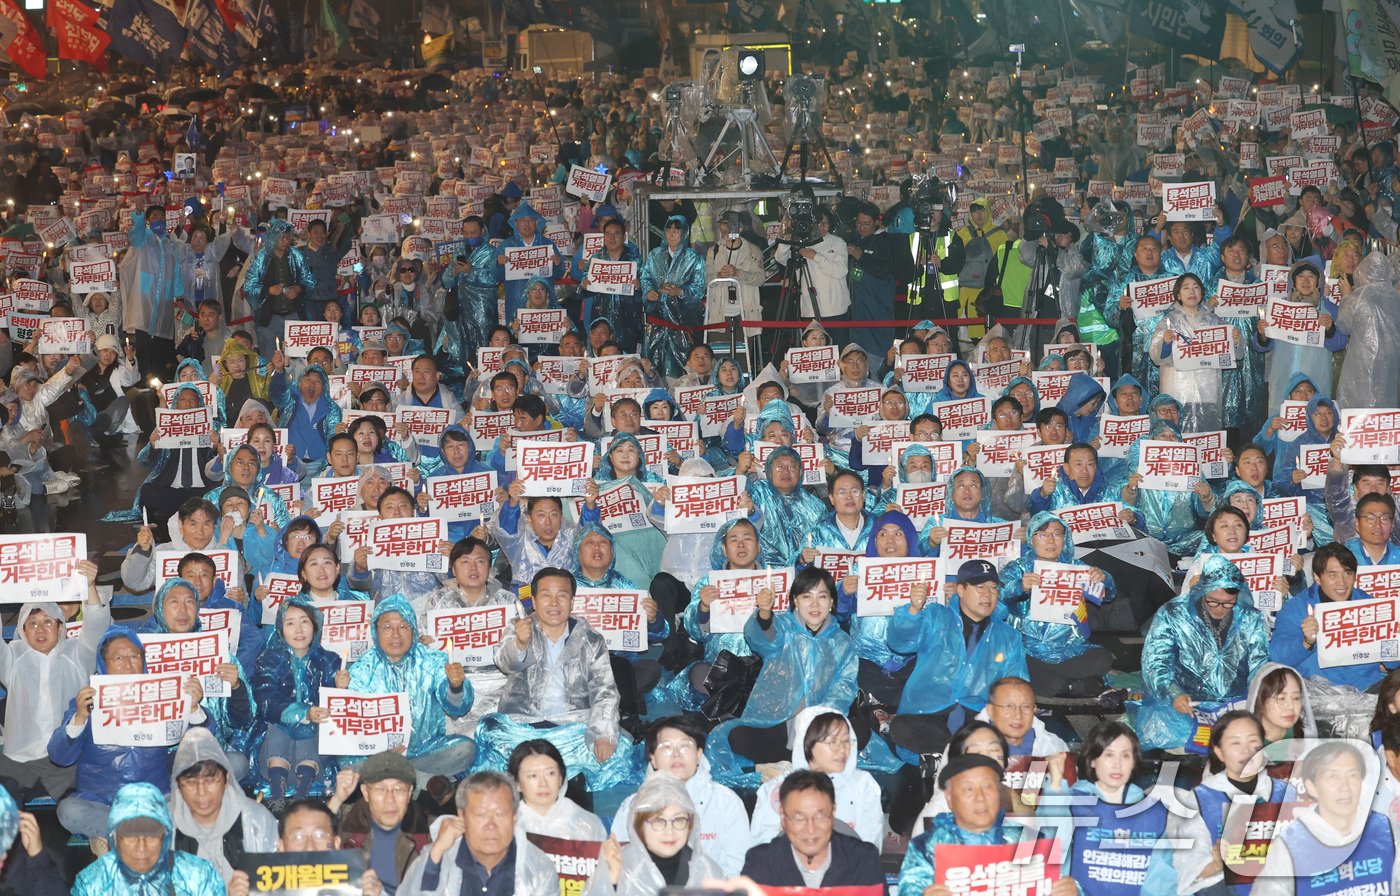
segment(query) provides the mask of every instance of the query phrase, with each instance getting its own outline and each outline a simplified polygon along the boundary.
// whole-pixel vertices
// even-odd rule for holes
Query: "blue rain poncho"
[[[294,740],[307,740],[318,736],[319,726],[306,721],[306,712],[318,704],[320,687],[334,687],[334,678],[342,663],[339,655],[324,648],[321,644],[322,615],[305,596],[299,595],[288,600],[278,611],[275,626],[254,668],[253,683],[259,718],[262,723],[276,726]],[[289,607],[297,607],[309,614],[314,626],[314,634],[306,655],[302,657],[296,655],[282,637],[283,621]]]
[[[1026,530],[1026,538],[1020,557],[1008,563],[1001,572],[1000,606],[1012,626],[1022,633],[1026,654],[1044,663],[1057,664],[1081,655],[1091,646],[1088,637],[1075,625],[1038,621],[1029,619],[1030,602],[1029,593],[1022,585],[1022,575],[1033,572],[1037,557],[1031,543],[1032,536],[1047,526],[1058,524],[1065,530],[1064,546],[1056,562],[1078,566],[1088,566],[1075,559],[1075,547],[1067,527],[1059,517],[1050,512],[1041,512],[1033,516]],[[1116,588],[1113,577],[1105,573],[1103,603],[1116,597]]]
[[[1351,687],[1361,691],[1370,689],[1385,677],[1385,670],[1375,663],[1368,663],[1321,668],[1318,659],[1318,645],[1308,648],[1304,646],[1300,623],[1314,612],[1314,608],[1324,600],[1318,585],[1314,583],[1305,590],[1286,599],[1275,618],[1269,646],[1269,655],[1276,662],[1291,666],[1303,680],[1321,677],[1334,684]],[[1354,587],[1347,601],[1352,602],[1371,600],[1373,596]]]
[[[1142,654],[1142,672],[1146,690],[1135,727],[1145,749],[1183,747],[1195,727],[1193,717],[1176,712],[1172,705],[1177,696],[1186,695],[1194,702],[1242,700],[1254,675],[1269,658],[1268,630],[1264,619],[1253,604],[1248,585],[1238,568],[1224,556],[1212,555],[1204,561],[1200,578],[1187,594],[1174,598],[1157,611],[1148,630]],[[1219,634],[1207,621],[1203,598],[1220,588],[1237,592],[1235,607]]]
[[[204,487],[208,484],[204,472],[205,466],[217,456],[212,447],[200,448],[157,449],[147,440],[138,451],[137,461],[148,468],[149,472],[137,490],[131,508],[110,512],[101,518],[103,522],[136,523],[142,519],[141,491],[156,482],[170,464],[179,464],[182,458],[191,470],[193,481],[197,487]],[[193,383],[182,383],[175,388],[168,405],[173,408],[184,393],[189,392],[194,395],[198,407],[205,407],[203,395]]]
[[[181,274],[181,258],[189,248],[167,231],[157,236],[146,223],[144,211],[132,212],[129,234],[130,245],[118,266],[119,306],[122,310],[122,328],[126,333],[145,332],[152,336],[171,340],[175,339],[175,317],[174,300],[184,295],[184,283]]]
[[[227,890],[213,865],[200,857],[175,849],[174,829],[164,794],[147,782],[124,785],[117,793],[109,813],[108,842],[114,844],[112,849],[78,874],[72,893],[76,896],[213,896],[222,896]],[[124,822],[133,819],[152,819],[164,827],[160,856],[149,871],[138,875],[123,863],[115,846],[117,828]]]
[[[254,700],[245,669],[255,662],[264,642],[260,624],[261,605],[254,612],[223,596],[223,582],[216,581],[214,590],[202,608],[213,609],[233,608],[242,611],[243,623],[240,630],[238,652],[231,662],[237,667],[239,685],[231,689],[228,697],[205,696],[201,705],[212,721],[212,727],[221,745],[227,750],[247,754],[254,739],[253,725],[255,716]],[[193,584],[182,578],[174,578],[166,581],[156,593],[151,617],[138,628],[138,633],[167,634],[172,632],[165,618],[166,600],[175,588],[186,588],[197,598],[198,593]],[[202,630],[202,621],[196,616],[191,632]],[[248,657],[249,666],[244,666],[243,657]]]
[[[1238,333],[1243,351],[1234,368],[1222,371],[1222,381],[1224,412],[1224,428],[1237,428],[1244,433],[1255,432],[1266,419],[1268,397],[1265,370],[1266,356],[1255,349],[1256,318],[1245,317],[1223,319]],[[1242,283],[1251,284],[1260,282],[1252,269],[1245,273]]]
[[[1134,314],[1132,308],[1122,309],[1119,305],[1120,298],[1132,283],[1157,279],[1166,276],[1167,272],[1159,265],[1154,272],[1143,272],[1138,266],[1131,253],[1135,251],[1137,237],[1133,240],[1134,249],[1129,250],[1129,266],[1112,281],[1105,298],[1104,317],[1108,325],[1121,333],[1127,321],[1122,320],[1125,314],[1131,322]],[[1153,392],[1158,391],[1158,372],[1156,366],[1150,362],[1147,351],[1149,341],[1155,325],[1155,317],[1134,324],[1131,343],[1121,346],[1121,364],[1124,372],[1131,372]]]
[[[464,681],[461,693],[453,694],[447,680],[445,667],[449,661],[448,655],[420,642],[417,617],[407,599],[397,593],[380,601],[370,621],[374,646],[349,666],[350,689],[362,693],[407,692],[410,696],[411,736],[406,755],[411,759],[444,750],[466,740],[446,733],[446,717],[458,718],[467,715],[473,701],[471,680]],[[382,617],[391,613],[399,615],[413,629],[413,642],[407,653],[397,661],[391,661],[378,644],[377,624]]]
[[[261,247],[249,263],[245,273],[242,290],[255,317],[263,302],[274,300],[279,297],[265,295],[266,288],[271,285],[266,283],[276,247],[282,235],[292,228],[285,219],[273,218],[267,224]],[[314,291],[314,276],[302,253],[294,247],[289,247],[285,256],[294,283],[303,286],[303,293],[293,302],[294,310],[305,307],[307,296]]]
[[[1024,385],[1029,387],[1034,397],[1034,404],[1029,415],[1023,412],[1023,420],[1028,421],[1033,420],[1041,409],[1041,404],[1039,392],[1033,380],[1027,377],[1017,376],[1010,381],[1000,397],[1012,397],[1012,389],[1019,385]]]
[[[1130,233],[1118,242],[1107,236],[1092,232],[1081,245],[1081,252],[1089,268],[1082,278],[1076,326],[1083,340],[1100,345],[1111,344],[1119,340],[1116,326],[1105,323],[1104,312],[1110,299],[1116,304],[1118,294],[1109,295],[1112,282],[1119,274],[1119,261],[1126,250],[1130,259],[1132,249],[1126,247],[1137,237]]]
[[[562,276],[564,271],[563,264],[552,241],[544,236],[547,221],[526,200],[522,200],[508,219],[513,229],[521,219],[530,218],[537,222],[533,239],[528,243],[516,233],[502,241],[496,252],[498,258],[505,259],[507,249],[531,246],[549,246],[552,263],[549,279],[553,280]],[[518,310],[524,306],[527,282],[523,280],[505,280],[505,264],[497,264],[493,266],[497,276],[497,282],[505,285],[505,321],[513,321]]]
[[[203,364],[200,360],[193,358],[186,358],[177,365],[175,377],[175,382],[183,382],[182,375],[185,370],[195,371],[197,380],[210,382],[210,388],[214,401],[214,425],[216,429],[221,429],[232,424],[227,415],[226,398],[224,391],[217,382],[210,381],[206,372]],[[255,374],[258,361],[256,354],[249,352],[250,373]]]
[[[308,476],[314,476],[324,468],[329,439],[335,434],[342,419],[342,410],[330,397],[330,383],[325,371],[317,365],[310,365],[294,383],[289,383],[283,394],[277,397],[279,425],[288,428],[288,439],[295,447],[308,468]],[[301,399],[300,378],[314,372],[321,379],[322,392],[309,415]]]
[[[857,595],[845,593],[842,583],[838,582],[836,613],[843,620],[849,620],[849,629],[859,657],[878,666],[887,674],[892,674],[903,668],[912,657],[890,650],[887,634],[891,616],[855,616]],[[870,525],[864,552],[866,557],[878,557],[877,535],[887,525],[895,525],[903,532],[908,548],[907,557],[924,557],[926,553],[911,520],[904,513],[897,511],[883,511]],[[942,583],[929,583],[931,601],[936,599],[941,591]]]
[[[932,529],[944,526],[947,521],[976,522],[983,523],[1004,522],[991,513],[991,492],[985,476],[974,467],[965,466],[957,468],[947,479],[948,487],[947,513],[940,517],[931,517],[920,533],[921,542],[928,543]],[[981,483],[981,500],[976,513],[970,517],[965,516],[954,506],[952,494],[954,482],[965,473],[975,474]],[[932,548],[929,552],[930,556],[940,556],[941,545]]]
[[[1191,556],[1198,552],[1205,537],[1201,527],[1204,517],[1197,515],[1193,492],[1175,492],[1139,487],[1135,501],[1121,500],[1139,514],[1149,535],[1162,541],[1175,556]],[[1131,474],[1137,471],[1141,463],[1142,443],[1147,440],[1159,440],[1166,436],[1179,440],[1177,430],[1169,421],[1153,419],[1148,436],[1134,442],[1128,449],[1123,479],[1113,485],[1114,496],[1120,498]]]
[[[1141,397],[1141,413],[1146,414],[1152,397],[1141,383],[1130,373],[1125,373],[1113,382],[1106,400],[1106,413],[1118,416],[1125,415],[1118,405],[1117,393],[1124,388],[1135,388]],[[1111,483],[1125,477],[1125,458],[1099,456],[1099,471],[1106,481]]]
[[[949,362],[945,371],[942,388],[934,393],[933,402],[939,402],[981,397],[981,393],[977,389],[976,379],[969,364],[961,359],[954,359]],[[955,393],[950,384],[950,375],[957,368],[961,368],[968,376],[968,387],[966,393],[960,396]]]
[[[468,249],[469,272],[458,274],[454,260],[443,269],[442,284],[447,293],[442,330],[434,348],[443,380],[461,400],[469,368],[476,363],[478,349],[487,344],[491,330],[498,324],[498,271],[495,263],[496,249],[488,240],[482,239],[478,245]]]
[[[617,568],[620,548],[617,542],[617,536],[610,532],[598,522],[581,525],[575,545],[575,558],[571,569],[580,588],[601,588],[617,590],[647,590],[637,585],[633,579]],[[612,547],[613,561],[602,577],[595,580],[587,577],[578,553],[586,536],[596,534],[606,538]],[[669,624],[663,614],[658,613],[656,620],[647,626],[648,643],[655,645],[665,640],[670,634]],[[629,652],[622,654],[627,659],[641,658],[644,654]]]
[[[1195,245],[1192,249],[1189,263],[1185,263],[1168,242],[1163,248],[1161,256],[1161,264],[1164,274],[1178,276],[1189,273],[1199,278],[1204,286],[1203,299],[1215,293],[1224,267],[1219,250],[1215,244]]]
[[[834,511],[829,513],[809,534],[810,545],[804,542],[803,547],[827,548],[848,551],[858,551],[863,550],[868,541],[874,522],[874,515],[864,511],[861,516],[861,524],[854,538],[848,543],[844,534],[837,522]]]
[[[284,499],[270,488],[263,485],[264,471],[256,449],[246,443],[235,450],[235,455],[241,452],[252,456],[257,472],[251,483],[245,486],[234,481],[231,471],[231,462],[225,465],[225,477],[223,483],[206,493],[205,497],[218,508],[223,491],[230,487],[242,488],[248,493],[250,501],[250,511],[265,507],[268,532],[267,536],[259,536],[251,525],[245,528],[243,553],[252,569],[265,568],[265,562],[270,561],[276,532],[285,528],[291,518]]]
[[[578,533],[578,526],[600,520],[598,509],[583,505],[579,512],[578,525],[564,521],[552,545],[548,547],[538,540],[528,522],[528,516],[523,512],[525,503],[513,505],[507,502],[501,504],[495,519],[490,527],[490,532],[507,556],[512,571],[512,584],[518,592],[527,587],[538,570],[546,566],[569,568],[575,556],[575,543]]]
[[[438,457],[423,461],[427,467],[424,473],[425,479],[461,475],[469,473],[482,473],[490,471],[490,467],[477,459],[476,445],[469,431],[460,425],[454,423],[445,428],[438,440]],[[468,446],[468,461],[462,469],[454,468],[447,460],[443,452],[445,437],[449,434],[465,439]],[[488,519],[483,518],[478,520],[453,521],[448,524],[448,539],[454,543],[471,534],[478,525],[483,526],[489,523]]]
[[[644,318],[644,301],[641,293],[618,295],[589,291],[582,293],[592,303],[589,324],[600,318],[606,319],[613,330],[613,341],[626,352],[635,351],[641,342]],[[625,243],[618,258],[614,259],[605,248],[601,248],[590,258],[608,261],[628,261],[637,262],[639,278],[643,260],[637,248],[630,241]]]
[[[827,508],[824,502],[802,487],[800,471],[798,483],[786,494],[771,485],[773,465],[782,457],[795,459],[801,471],[801,458],[792,448],[781,447],[772,451],[765,464],[765,476],[763,480],[750,479],[746,490],[762,520],[759,530],[760,548],[759,566],[776,568],[793,566],[805,542],[805,534],[813,530],[826,514]]]
[[[958,703],[976,713],[985,706],[990,685],[1001,678],[1010,676],[1029,678],[1021,635],[1004,622],[998,621],[994,610],[977,642],[969,652],[965,644],[958,599],[955,595],[946,606],[930,600],[919,614],[912,613],[908,604],[897,608],[889,620],[888,643],[893,652],[916,656],[915,667],[905,686],[898,713],[938,713]]]
[[[1067,414],[1069,431],[1072,441],[1089,443],[1098,437],[1100,415],[1105,392],[1102,387],[1090,374],[1080,371],[1074,373],[1069,379],[1066,392],[1056,406]],[[1088,407],[1093,409],[1080,416],[1079,411]]]
[[[684,216],[674,215],[666,219],[666,226],[679,221],[683,232],[681,244],[674,254],[664,244],[652,250],[639,269],[640,290],[647,315],[656,317],[676,327],[698,327],[702,322],[706,285],[704,259],[688,244],[689,226]],[[692,342],[692,334],[686,330],[654,324],[647,326],[644,351],[659,375],[670,379],[685,374],[685,355]],[[662,286],[673,284],[681,288],[680,295],[672,296],[661,291]],[[654,290],[659,297],[653,301],[645,298]]]
[[[1100,458],[1100,464],[1088,488],[1082,490],[1060,467],[1055,470],[1055,487],[1048,498],[1043,496],[1039,488],[1032,489],[1027,498],[1028,507],[1032,514],[1047,512],[1053,513],[1065,508],[1088,504],[1119,500],[1118,492],[1110,483],[1110,479],[1106,476],[1103,466],[1105,459]],[[1135,512],[1134,525],[1141,528],[1143,524],[1142,514]]]
[[[996,823],[988,830],[981,832],[970,832],[958,826],[952,812],[944,812],[934,817],[925,832],[911,841],[905,854],[899,874],[898,896],[924,896],[925,891],[934,885],[936,878],[935,856],[937,845],[995,845],[1020,843],[1024,834],[1020,825],[1006,822],[1003,816],[999,816]]]
[[[765,432],[774,424],[779,425],[787,436],[789,443],[799,441],[792,420],[792,406],[780,397],[769,400],[756,416],[753,434],[744,434],[742,424],[736,427],[733,423],[726,427],[725,436],[725,449],[736,455],[743,450],[754,451],[756,441],[773,441],[773,439],[764,439]]]
[[[1268,431],[1273,415],[1282,416],[1281,400],[1288,400],[1295,389],[1303,383],[1309,384],[1314,390],[1314,394],[1326,395],[1310,377],[1303,373],[1296,373],[1288,381],[1279,404],[1273,405],[1274,414],[1264,419],[1257,433],[1254,437],[1253,442],[1261,447],[1268,456],[1274,456],[1278,447],[1283,441],[1277,433],[1270,435]]]
[[[651,492],[641,483],[646,482],[661,484],[645,464],[645,453],[637,439],[629,433],[619,433],[614,435],[607,454],[600,463],[597,475],[600,491],[620,486],[631,491],[641,507],[646,508],[652,503]],[[652,517],[648,514],[649,525],[643,528],[617,533],[608,533],[615,547],[614,561],[619,574],[645,589],[660,570],[662,558],[668,543],[667,537]],[[620,480],[615,478],[610,458],[613,450],[623,444],[632,444],[642,465],[632,475]]]
[[[1273,467],[1273,484],[1276,495],[1290,497],[1302,496],[1306,498],[1306,507],[1314,525],[1313,536],[1314,544],[1319,547],[1332,542],[1333,529],[1332,520],[1327,510],[1323,488],[1304,489],[1291,478],[1298,467],[1301,447],[1329,444],[1336,435],[1341,422],[1341,414],[1335,402],[1320,392],[1309,400],[1306,411],[1307,419],[1305,432],[1291,442],[1278,440]],[[1313,415],[1319,406],[1326,406],[1332,411],[1333,427],[1330,434],[1323,434],[1314,426]]]
[[[880,485],[883,480],[882,476],[871,483],[871,489],[877,490],[877,496],[874,505],[878,512],[882,512],[891,504],[895,503],[898,492],[897,486],[901,484],[910,484],[910,478],[909,463],[914,458],[927,458],[932,466],[932,454],[923,444],[914,443],[902,453],[897,464],[895,480],[888,489],[881,489]],[[990,507],[990,497],[988,503]]]
[[[854,645],[832,616],[814,633],[790,610],[785,613],[775,613],[767,630],[759,623],[756,610],[746,622],[743,636],[754,654],[763,659],[761,671],[741,717],[722,723],[711,732],[705,748],[716,780],[734,787],[754,788],[763,782],[752,761],[734,754],[728,737],[738,725],[765,728],[788,724],[797,712],[811,705],[851,706],[857,694],[858,656]]]
[[[1321,260],[1314,257],[1295,262],[1289,273],[1289,283],[1291,287],[1299,270],[1305,267],[1313,269],[1319,275],[1319,290],[1311,302],[1291,289],[1287,301],[1311,304],[1320,312],[1329,314],[1334,321],[1334,329],[1324,333],[1322,346],[1302,346],[1277,340],[1265,341],[1255,334],[1254,349],[1268,354],[1267,362],[1268,406],[1277,407],[1286,397],[1285,384],[1297,373],[1305,373],[1325,394],[1331,394],[1333,387],[1333,363],[1335,354],[1347,348],[1348,338],[1345,333],[1335,326],[1339,313],[1338,307],[1325,296],[1320,272],[1323,266]]]

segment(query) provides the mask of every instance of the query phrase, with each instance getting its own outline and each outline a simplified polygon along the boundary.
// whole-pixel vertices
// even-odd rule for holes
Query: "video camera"
[[[1049,197],[1043,197],[1034,201],[1026,208],[1022,218],[1022,238],[1029,242],[1036,242],[1042,237],[1053,233],[1056,226],[1066,221],[1063,208],[1057,200]]]
[[[920,231],[930,231],[934,229],[933,221],[935,212],[942,212],[935,237],[940,237],[948,234],[951,224],[951,208],[956,204],[957,194],[957,185],[952,182],[944,182],[932,174],[912,178],[914,182],[910,192],[909,203],[914,215],[915,225]]]
[[[815,233],[818,203],[810,188],[800,188],[788,194],[784,201],[783,229],[787,235],[783,241],[799,248],[814,245],[821,240]]]

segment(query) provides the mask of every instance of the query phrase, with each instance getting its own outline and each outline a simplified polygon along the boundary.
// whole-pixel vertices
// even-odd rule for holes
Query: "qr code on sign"
[[[641,645],[640,640],[640,633],[633,631],[621,632],[621,645],[623,650],[633,650],[640,649]]]
[[[631,513],[627,514],[629,525],[635,528],[641,528],[646,526],[646,518],[640,513]]]
[[[186,723],[182,721],[167,721],[165,724],[165,740],[169,743],[178,743],[185,733]]]
[[[405,746],[403,734],[398,732],[386,733],[386,748],[390,750]]]
[[[440,553],[433,553],[425,556],[424,561],[427,570],[433,572],[442,572],[445,568],[447,558]]]
[[[1382,641],[1380,645],[1380,659],[1382,662],[1400,659],[1400,639],[1393,638]]]

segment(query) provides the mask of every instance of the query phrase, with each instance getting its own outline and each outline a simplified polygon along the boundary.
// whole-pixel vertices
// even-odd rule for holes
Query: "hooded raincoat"
[[[668,774],[658,773],[649,776],[639,789],[620,806],[614,828],[625,827],[625,835],[618,838],[624,845],[622,859],[623,869],[617,884],[613,886],[606,861],[600,861],[584,892],[586,896],[652,896],[666,888],[666,882],[645,845],[642,832],[637,828],[636,815],[643,813],[657,813],[669,807],[678,808],[698,819],[703,819],[706,810],[692,800],[687,786]],[[735,867],[724,867],[712,857],[705,842],[702,824],[690,825],[688,843],[683,849],[684,867],[675,885],[680,887],[697,888],[708,878],[720,878],[735,874],[742,865],[742,849]],[[743,808],[740,802],[739,807],[742,816]]]
[[[1200,578],[1188,593],[1170,601],[1156,612],[1147,634],[1142,655],[1142,672],[1146,690],[1135,727],[1145,749],[1182,747],[1195,727],[1194,717],[1177,712],[1171,704],[1183,694],[1193,701],[1225,701],[1243,698],[1254,675],[1268,659],[1268,631],[1262,615],[1254,607],[1246,581],[1235,565],[1224,556],[1214,555],[1205,560]],[[1236,605],[1220,625],[1210,623],[1203,599],[1220,588],[1236,594]]]
[[[953,597],[946,606],[931,599],[918,614],[911,612],[910,605],[899,606],[890,618],[888,636],[889,648],[898,653],[916,656],[915,667],[905,686],[898,713],[938,713],[958,703],[975,713],[985,707],[989,686],[1000,678],[1011,676],[1028,678],[1024,647],[1019,633],[993,616],[986,620],[980,638],[970,647],[965,643],[958,597]]]
[[[322,381],[322,392],[314,405],[308,408],[302,399],[299,382],[289,383],[282,396],[273,396],[278,404],[279,424],[288,429],[288,441],[295,446],[299,456],[308,469],[308,475],[314,475],[324,467],[330,438],[336,431],[342,420],[342,410],[330,397],[330,383],[324,370],[311,364],[301,376],[314,372]]]
[[[411,735],[406,754],[409,759],[419,758],[463,743],[465,739],[446,733],[446,718],[461,718],[469,712],[473,699],[471,680],[464,681],[462,691],[454,694],[448,683],[445,668],[449,660],[446,654],[420,642],[417,616],[407,599],[395,593],[379,602],[372,617],[371,628],[374,633],[374,647],[349,666],[350,689],[362,693],[407,692],[410,696]],[[377,624],[386,614],[397,614],[413,628],[413,642],[406,654],[397,660],[391,660],[378,644]]]
[[[254,667],[253,688],[260,722],[265,725],[275,725],[291,738],[300,741],[318,737],[318,726],[306,720],[308,710],[319,704],[319,690],[323,687],[334,687],[335,674],[341,667],[341,657],[321,646],[321,615],[304,595],[290,598],[278,611],[276,625]],[[305,656],[297,656],[282,637],[283,623],[288,607],[300,607],[310,615],[314,626],[314,634]]]
[[[1333,523],[1326,506],[1325,488],[1305,489],[1293,481],[1293,474],[1298,468],[1302,445],[1314,446],[1329,444],[1337,433],[1341,423],[1341,414],[1337,404],[1320,392],[1310,399],[1306,408],[1307,422],[1305,431],[1292,442],[1279,440],[1273,465],[1273,483],[1275,494],[1288,497],[1305,496],[1307,509],[1314,526],[1312,535],[1315,546],[1321,547],[1333,540]],[[1332,411],[1333,427],[1331,434],[1324,434],[1315,427],[1313,416],[1319,406],[1326,406]]]
[[[514,231],[517,223],[524,218],[532,218],[536,223],[535,235],[529,243],[516,233],[504,240],[496,250],[497,259],[505,259],[507,249],[534,246],[550,246],[551,266],[549,278],[553,280],[563,276],[563,264],[552,241],[543,235],[547,221],[526,200],[522,200],[508,219]],[[513,321],[518,310],[524,306],[527,289],[527,281],[505,279],[505,264],[497,264],[495,268],[499,282],[505,285],[505,321]]]
[[[468,249],[469,272],[459,274],[454,261],[443,269],[442,284],[447,293],[444,308],[444,323],[434,350],[444,381],[460,399],[469,368],[476,364],[478,349],[487,344],[490,332],[498,323],[498,271],[495,262],[496,248],[484,237],[477,245]]]
[[[1178,302],[1157,318],[1150,337],[1149,356],[1159,371],[1161,392],[1173,395],[1183,404],[1182,428],[1185,432],[1201,433],[1219,430],[1225,425],[1224,371],[1213,368],[1184,370],[1177,367],[1177,348],[1190,342],[1196,332],[1206,328],[1222,326],[1227,323],[1202,304],[1191,311]],[[1233,342],[1231,353],[1237,364],[1244,356],[1249,347],[1232,326],[1228,331]],[[1168,330],[1174,334],[1174,341],[1169,343],[1164,339]]]
[[[398,892],[420,896],[458,896],[466,890],[460,863],[461,850],[470,849],[463,837],[445,853],[442,863],[432,864],[430,850],[424,849],[409,867],[399,885]],[[523,837],[515,836],[513,846],[515,851],[514,892],[517,896],[557,896],[561,893],[559,877],[551,857]],[[432,887],[427,882],[436,882]]]
[[[235,779],[234,771],[226,755],[212,735],[205,729],[195,728],[188,731],[176,750],[171,775],[169,804],[174,828],[175,846],[183,852],[195,854],[211,864],[226,885],[236,870],[231,863],[239,860],[244,853],[274,851],[278,837],[277,821],[265,807],[246,796]],[[178,781],[181,774],[202,761],[212,761],[222,767],[226,774],[225,790],[217,817],[207,828],[197,820],[179,790]]]
[[[679,221],[683,230],[682,241],[674,254],[665,244],[653,249],[639,269],[640,290],[647,315],[655,317],[671,325],[652,324],[647,327],[644,350],[658,374],[670,379],[685,373],[685,355],[692,342],[691,334],[682,328],[699,326],[702,322],[706,285],[704,260],[689,244],[689,225],[683,216],[673,215],[665,221],[667,225]],[[680,288],[679,295],[669,295],[661,290],[670,284]],[[655,291],[659,296],[652,301],[645,298]]]
[[[1151,489],[1139,487],[1133,501],[1124,500],[1124,504],[1139,514],[1149,535],[1162,541],[1173,555],[1184,557],[1194,555],[1203,544],[1204,534],[1201,528],[1205,516],[1198,516],[1193,493]],[[1120,499],[1130,476],[1139,469],[1141,463],[1142,443],[1146,440],[1160,439],[1165,435],[1180,437],[1178,431],[1169,421],[1153,419],[1148,436],[1134,442],[1128,449],[1123,479],[1111,487]]]
[[[804,544],[804,536],[821,522],[827,511],[825,503],[802,486],[800,472],[798,484],[785,494],[771,484],[773,464],[782,456],[795,459],[801,471],[801,458],[792,448],[780,447],[771,452],[765,464],[765,478],[761,480],[750,479],[747,491],[762,519],[759,529],[760,549],[760,566],[777,568],[793,566]]]
[[[1393,284],[1400,279],[1400,273],[1391,257],[1381,252],[1373,252],[1361,261],[1356,270],[1357,288],[1343,301],[1337,320],[1338,331],[1350,337],[1336,391],[1338,403],[1347,408],[1392,408],[1400,406],[1400,354],[1393,350],[1400,342],[1400,293]]]
[[[79,873],[72,892],[76,896],[223,896],[226,891],[225,884],[213,865],[200,857],[178,850],[174,842],[174,829],[164,796],[156,787],[144,782],[127,784],[117,792],[109,815],[108,840],[114,843],[116,830],[123,822],[134,819],[153,819],[165,829],[160,855],[150,871],[138,874],[124,864],[115,848]]]
[[[1022,575],[1033,572],[1037,557],[1031,543],[1032,536],[1048,525],[1059,524],[1066,531],[1062,553],[1054,562],[1079,566],[1087,565],[1075,559],[1075,547],[1067,526],[1054,513],[1042,512],[1034,515],[1026,529],[1026,537],[1021,556],[1007,564],[1001,571],[1000,605],[1011,625],[1021,632],[1027,655],[1045,663],[1056,664],[1081,655],[1091,647],[1087,633],[1075,625],[1038,621],[1029,618],[1030,607],[1029,592],[1022,588]],[[1116,587],[1112,576],[1105,574],[1103,600],[1107,602],[1116,596]]]

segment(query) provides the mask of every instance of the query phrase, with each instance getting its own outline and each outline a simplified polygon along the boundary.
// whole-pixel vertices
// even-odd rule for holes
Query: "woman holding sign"
[[[267,781],[272,802],[291,796],[305,797],[318,778],[334,779],[335,766],[318,753],[318,725],[326,720],[328,711],[320,705],[319,689],[333,686],[342,658],[320,645],[322,616],[305,596],[295,596],[282,606],[278,613],[276,625],[256,663],[253,676],[259,723],[266,726],[257,764],[263,779]],[[294,781],[294,790],[289,794],[288,787]]]
[[[1332,370],[1334,353],[1347,348],[1348,337],[1334,326],[1339,309],[1322,292],[1322,261],[1314,255],[1294,263],[1288,274],[1289,291],[1287,302],[1312,306],[1319,314],[1318,325],[1322,331],[1321,345],[1302,345],[1269,337],[1265,331],[1270,323],[1267,312],[1258,318],[1256,330],[1255,350],[1270,354],[1267,364],[1269,404],[1276,407],[1283,399],[1287,382],[1297,373],[1306,374],[1324,394],[1330,394],[1333,385]]]
[[[1303,483],[1311,477],[1301,464],[1304,447],[1328,446],[1336,436],[1341,417],[1337,405],[1323,393],[1318,393],[1309,400],[1306,411],[1307,423],[1305,431],[1293,441],[1279,441],[1273,469],[1274,494],[1286,497],[1305,496],[1308,515],[1312,519],[1314,544],[1321,546],[1331,542],[1333,538],[1333,523],[1326,507],[1322,476],[1317,477],[1317,487],[1304,487]]]
[[[1190,272],[1180,275],[1173,288],[1175,304],[1156,319],[1149,343],[1149,355],[1160,371],[1160,390],[1177,398],[1183,404],[1184,412],[1182,424],[1184,431],[1201,433],[1221,430],[1224,420],[1222,370],[1225,360],[1219,353],[1190,358],[1194,343],[1213,335],[1224,335],[1223,353],[1234,363],[1243,357],[1245,349],[1238,331],[1204,306],[1205,288],[1201,278]]]
[[[1086,621],[1046,621],[1034,608],[1042,581],[1036,569],[1040,563],[1081,567],[1088,566],[1075,558],[1075,545],[1063,521],[1053,513],[1043,512],[1035,515],[1026,529],[1026,541],[1020,557],[1003,566],[999,599],[1012,625],[1021,632],[1027,655],[1027,665],[1039,696],[1097,697],[1103,690],[1103,677],[1111,668],[1113,656],[1106,648],[1090,644],[1086,611]],[[1083,589],[1078,603],[1090,602],[1099,605],[1117,596],[1113,578],[1097,568],[1091,568],[1088,587]]]
[[[734,787],[758,786],[761,777],[753,765],[781,761],[789,756],[787,721],[806,706],[849,707],[856,699],[859,662],[854,643],[833,618],[836,586],[827,570],[808,566],[795,576],[789,592],[788,613],[774,613],[774,594],[765,588],[756,596],[756,609],[744,625],[744,638],[750,650],[764,662],[741,718],[722,723],[710,735],[706,748],[715,778]]]

